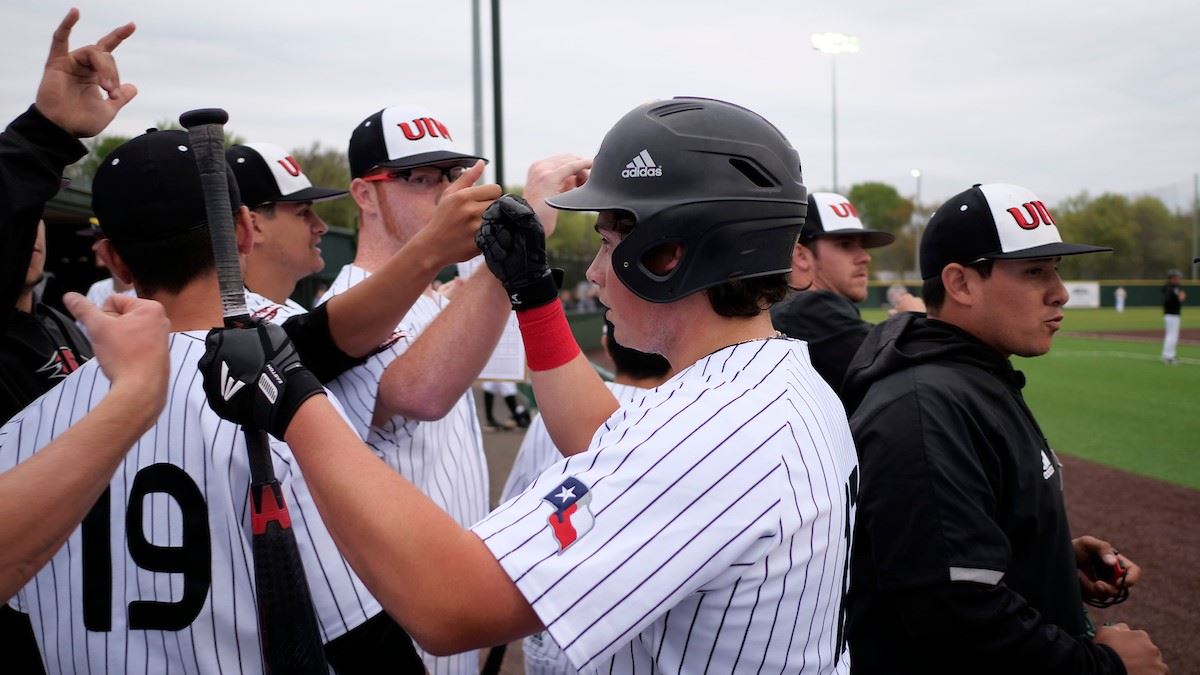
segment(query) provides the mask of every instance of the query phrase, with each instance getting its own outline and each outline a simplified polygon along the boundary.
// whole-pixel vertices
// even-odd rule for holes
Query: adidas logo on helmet
[[[625,169],[621,173],[621,177],[626,178],[655,177],[662,176],[662,166],[657,166],[645,148],[632,161],[627,164]]]

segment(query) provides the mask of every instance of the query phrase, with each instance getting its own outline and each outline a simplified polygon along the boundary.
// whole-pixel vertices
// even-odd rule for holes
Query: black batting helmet
[[[638,224],[613,251],[612,260],[617,277],[633,292],[649,302],[670,302],[726,281],[789,272],[793,247],[806,216],[807,198],[798,154],[778,129],[756,113],[736,105],[712,99],[683,97],[642,105],[625,115],[606,135],[596,156],[589,180],[583,186],[546,201],[557,209],[581,211],[622,210],[632,212]],[[646,253],[665,243],[683,244],[684,254],[678,266],[663,276],[653,272],[641,262]]]

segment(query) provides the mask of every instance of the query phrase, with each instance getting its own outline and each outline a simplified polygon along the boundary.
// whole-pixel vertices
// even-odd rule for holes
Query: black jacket
[[[60,177],[64,168],[84,155],[86,150],[80,142],[31,107],[0,133],[0,313],[3,317],[3,329],[0,333],[0,423],[6,421],[92,356],[90,345],[71,319],[40,303],[28,314],[14,309],[23,286],[39,221],[45,204],[60,188]]]
[[[1089,639],[1061,488],[1061,466],[1020,394],[1025,379],[1005,358],[955,326],[908,312],[879,325],[868,336],[847,372],[843,393],[860,457],[861,478],[850,590],[847,600],[847,631],[854,673],[1125,673],[1116,653]]]
[[[790,337],[806,341],[814,367],[835,392],[840,392],[845,372],[852,358],[873,326],[862,319],[857,306],[846,297],[823,289],[794,293],[772,307],[770,313],[775,328]]]
[[[15,120],[0,135],[0,257],[0,313],[6,325],[22,288],[36,234],[36,228],[46,203],[58,192],[63,169],[85,155],[87,150],[77,139],[48,120],[32,106]]]

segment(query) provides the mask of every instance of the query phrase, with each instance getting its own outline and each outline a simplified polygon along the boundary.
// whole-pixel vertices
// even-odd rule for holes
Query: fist
[[[286,332],[279,325],[260,323],[247,328],[211,329],[206,338],[206,350],[199,363],[205,393],[211,408],[222,418],[256,431],[266,431],[282,441],[287,427],[299,406],[311,396],[323,392],[320,382],[304,367]]]
[[[549,269],[543,227],[529,204],[519,197],[505,194],[483,212],[482,225],[476,237],[476,243],[483,255],[490,271],[502,282],[515,309],[527,309],[545,304],[557,298],[557,287]]]

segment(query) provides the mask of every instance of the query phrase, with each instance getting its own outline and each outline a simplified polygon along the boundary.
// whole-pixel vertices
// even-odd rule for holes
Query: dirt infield
[[[1200,521],[1200,492],[1149,478],[1141,477],[1078,458],[1062,457],[1068,510],[1074,536],[1089,534],[1108,540],[1143,568],[1143,580],[1133,589],[1126,603],[1103,610],[1088,608],[1096,625],[1108,622],[1125,622],[1135,629],[1145,629],[1162,650],[1172,673],[1200,674],[1200,650],[1195,642],[1200,635]]]
[[[1100,331],[1088,332],[1065,332],[1064,336],[1138,341],[1143,342],[1163,342],[1163,331],[1159,329],[1150,329],[1148,330]],[[1180,331],[1179,344],[1200,345],[1200,328],[1182,328]]]

